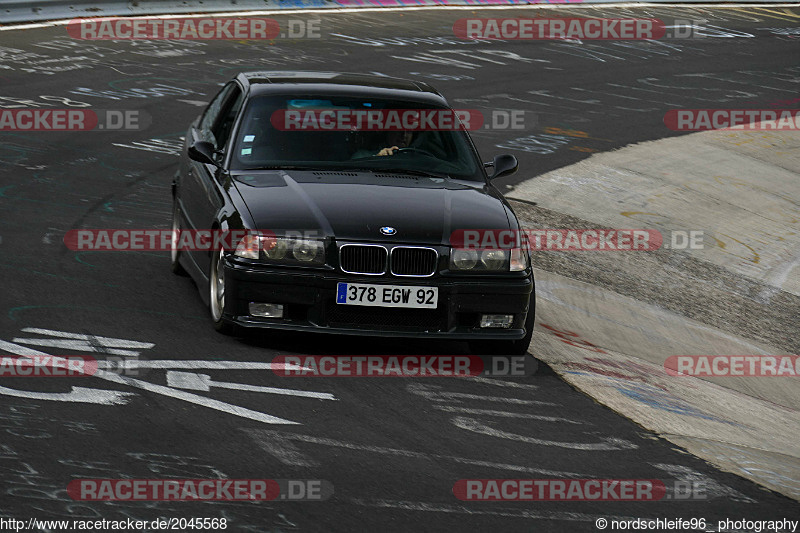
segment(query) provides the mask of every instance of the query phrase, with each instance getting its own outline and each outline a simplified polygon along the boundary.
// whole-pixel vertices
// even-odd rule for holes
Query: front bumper
[[[518,340],[525,336],[525,325],[533,284],[533,276],[477,278],[437,276],[423,279],[386,276],[381,277],[348,275],[333,271],[292,271],[240,263],[229,256],[224,263],[225,287],[225,308],[222,319],[246,328],[263,328],[365,336],[414,337],[469,340],[487,339]],[[335,304],[337,282],[403,285],[426,285],[439,287],[438,309],[416,309],[369,307]],[[269,319],[249,316],[249,302],[264,302],[284,305],[284,319]],[[480,314],[514,314],[514,320],[510,328],[492,329],[479,327]]]

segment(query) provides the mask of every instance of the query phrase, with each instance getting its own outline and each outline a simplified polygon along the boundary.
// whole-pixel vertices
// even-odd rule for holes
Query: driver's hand
[[[399,150],[399,146],[391,146],[393,147],[385,148],[381,149],[378,153],[377,156],[383,156],[394,155],[394,150]]]

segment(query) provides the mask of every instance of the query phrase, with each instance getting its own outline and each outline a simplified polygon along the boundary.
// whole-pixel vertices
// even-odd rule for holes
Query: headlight
[[[235,253],[236,256],[250,259],[259,259],[260,239],[257,235],[248,234],[240,240],[236,248]]]
[[[468,270],[472,269],[477,265],[478,259],[478,253],[476,250],[468,249],[453,249],[450,256],[451,269],[462,270]]]
[[[262,239],[262,246],[267,258],[274,260],[281,260],[286,256],[289,246],[286,239],[272,238]]]
[[[527,248],[514,248],[511,250],[511,254],[510,271],[523,271],[527,269],[530,265],[530,257],[529,252]]]
[[[491,271],[508,271],[508,251],[501,249],[490,249],[482,250],[456,248],[451,249],[450,260],[450,270]]]
[[[530,246],[528,237],[525,232],[521,232],[521,239],[519,243],[521,247],[511,249],[510,265],[510,269],[512,272],[517,271],[526,271],[531,265]]]
[[[486,270],[504,270],[507,258],[507,254],[506,250],[498,249],[489,249],[481,251],[481,262]]]
[[[530,266],[528,248],[495,248],[479,250],[473,249],[452,248],[450,256],[450,270],[485,272],[515,272],[527,270]]]
[[[305,263],[324,263],[324,248],[321,241],[303,240],[299,240],[294,242],[292,250],[292,255],[299,261]]]
[[[324,241],[320,240],[279,237],[268,237],[251,234],[241,239],[235,251],[236,256],[249,259],[264,259],[270,262],[289,264],[314,265],[325,265],[325,252]]]

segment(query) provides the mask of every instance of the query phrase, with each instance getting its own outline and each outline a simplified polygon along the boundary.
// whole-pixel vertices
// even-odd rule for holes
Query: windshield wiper
[[[308,171],[325,170],[318,167],[305,166],[291,165],[268,165],[264,166],[251,167],[243,170],[295,170]]]
[[[269,165],[265,166],[261,166],[249,168],[244,170],[291,170],[308,171],[331,172],[371,172],[372,169],[360,167],[319,166],[286,165],[285,165]]]
[[[405,174],[424,177],[443,179],[451,179],[450,175],[442,173],[403,168],[392,168],[373,167],[369,168],[359,167],[314,166],[288,165],[269,165],[243,169],[246,170],[288,170],[311,171],[338,172],[363,172],[382,173]]]
[[[446,174],[413,169],[397,168],[382,168],[378,169],[374,168],[370,169],[372,172],[381,173],[411,174],[411,175],[434,178],[445,179],[450,179],[450,175]]]

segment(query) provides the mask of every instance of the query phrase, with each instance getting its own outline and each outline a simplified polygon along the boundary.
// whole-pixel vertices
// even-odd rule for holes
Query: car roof
[[[366,74],[314,71],[254,71],[238,74],[237,79],[252,95],[285,93],[292,94],[317,94],[370,96],[436,103],[448,105],[442,95],[427,83],[392,77]]]

